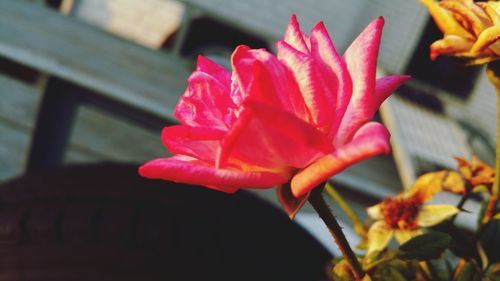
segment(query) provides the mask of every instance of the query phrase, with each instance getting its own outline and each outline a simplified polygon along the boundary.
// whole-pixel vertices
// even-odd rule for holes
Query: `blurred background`
[[[219,0],[44,0],[0,0],[0,182],[9,180],[28,171],[34,172],[66,164],[109,161],[142,162],[169,154],[160,143],[161,127],[173,123],[172,110],[187,84],[186,79],[194,68],[196,55],[203,54],[229,68],[229,57],[235,46],[242,44],[274,51],[274,42],[282,37],[291,14],[296,14],[304,31],[308,31],[319,21],[324,21],[339,52],[343,52],[362,29],[377,16],[384,16],[386,21],[379,59],[379,75],[408,74],[414,77],[384,104],[378,117],[392,132],[393,155],[374,158],[348,169],[333,179],[334,184],[359,210],[410,185],[418,175],[428,171],[456,166],[453,156],[470,157],[473,153],[492,165],[496,138],[496,106],[494,90],[489,84],[481,67],[465,67],[454,59],[441,57],[432,63],[429,58],[429,44],[443,36],[418,0],[286,0],[278,1],[256,0],[241,1]],[[268,190],[259,194],[275,202],[274,190]]]

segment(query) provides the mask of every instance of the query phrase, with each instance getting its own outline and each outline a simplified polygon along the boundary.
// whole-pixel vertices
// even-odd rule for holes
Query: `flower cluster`
[[[455,157],[458,163],[458,169],[462,177],[467,181],[470,188],[476,188],[474,187],[484,186],[487,190],[491,191],[493,184],[495,176],[495,169],[483,162],[478,158],[474,157],[469,161],[459,157]]]
[[[500,37],[500,2],[495,1],[479,2],[475,2],[472,0],[444,0],[437,2],[434,0],[419,0],[426,6],[439,28],[444,34],[444,38],[434,42],[431,46],[431,59],[434,60],[440,55],[449,55],[461,57],[465,59],[471,64],[481,64],[496,60],[500,58],[500,43],[497,42]]]

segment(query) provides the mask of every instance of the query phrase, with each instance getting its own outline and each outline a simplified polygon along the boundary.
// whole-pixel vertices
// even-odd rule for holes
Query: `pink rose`
[[[311,189],[349,166],[369,157],[390,151],[388,130],[379,123],[370,121],[382,102],[409,77],[405,76],[390,76],[376,79],[376,63],[383,23],[382,17],[374,20],[348,48],[343,57],[339,56],[323,24],[316,24],[308,38],[301,30],[296,19],[293,15],[283,41],[277,42],[278,58],[263,49],[254,50],[244,46],[237,47],[231,58],[233,73],[200,55],[196,71],[188,78],[188,87],[176,107],[174,114],[182,124],[163,128],[162,141],[174,157],[155,159],[143,165],[139,171],[142,176],[205,186],[225,192],[234,192],[241,188],[269,188],[280,185],[280,198],[287,212],[293,215],[307,198]]]

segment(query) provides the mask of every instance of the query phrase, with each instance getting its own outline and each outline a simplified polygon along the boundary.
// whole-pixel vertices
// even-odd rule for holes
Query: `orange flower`
[[[460,57],[467,59],[470,64],[481,64],[496,60],[500,58],[500,43],[497,42],[500,37],[500,2],[495,1],[481,2],[475,2],[472,0],[444,0],[437,2],[434,0],[420,0],[429,11],[439,28],[444,34],[444,38],[434,42],[431,46],[431,59],[434,60],[440,55],[450,55]]]
[[[416,182],[411,189],[396,196],[391,198],[387,198],[377,205],[370,207],[367,211],[369,216],[377,221],[369,229],[367,236],[367,254],[384,249],[394,236],[400,244],[422,233],[421,227],[429,227],[437,224],[454,215],[459,211],[456,207],[449,205],[425,205],[423,204],[432,199],[441,189],[441,180],[433,175],[425,175],[418,178]]]
[[[490,191],[493,184],[495,176],[495,169],[492,167],[486,164],[476,157],[472,157],[471,162],[459,157],[455,157],[458,163],[459,167],[459,171],[462,176],[465,180],[469,182],[471,187],[474,187],[482,185],[486,186]]]

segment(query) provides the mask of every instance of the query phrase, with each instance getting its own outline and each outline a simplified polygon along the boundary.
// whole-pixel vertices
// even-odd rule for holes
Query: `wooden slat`
[[[27,131],[20,130],[0,121],[0,182],[22,174],[24,163],[25,152],[29,141]]]
[[[428,172],[420,169],[425,166],[432,168],[435,166],[445,168],[452,169],[456,167],[456,163],[452,156],[459,156],[467,158],[470,156],[470,150],[467,144],[465,136],[456,123],[448,117],[417,106],[397,96],[392,96],[382,107],[382,116],[385,122],[392,134],[391,143],[395,152],[395,158],[398,164],[401,177],[405,187],[409,187],[422,172]]]
[[[11,78],[1,75],[0,76],[0,123],[10,123],[18,128],[28,130],[32,128],[36,109],[36,95],[37,97],[36,89],[32,86],[19,82]]]
[[[118,101],[142,110],[153,113],[162,117],[172,113],[173,108],[185,88],[188,72],[181,61],[177,58],[168,54],[153,51],[108,34],[85,24],[63,16],[58,13],[26,1],[0,1],[0,56],[4,56],[21,63],[98,92]]]
[[[75,2],[71,11],[65,11],[76,18],[92,25],[97,26],[115,34],[136,42],[147,47],[154,49],[158,49],[164,43],[168,36],[172,35],[179,27],[184,8],[184,5],[177,1],[161,0],[144,0],[140,1],[132,0],[80,0]]]
[[[152,132],[95,108],[83,105],[78,112],[69,147],[65,159],[65,163],[77,163],[107,161],[118,161],[141,162],[168,154],[161,144],[160,132]],[[37,103],[38,93],[34,85],[29,85],[5,76],[0,75],[0,181],[6,180],[22,173],[25,161]]]
[[[390,156],[381,155],[373,158],[368,159],[348,168],[340,174],[334,176],[332,179],[335,182],[376,199],[382,199],[387,196],[392,196],[400,192],[403,187],[399,177],[397,168],[392,157]]]
[[[70,142],[104,156],[105,158],[120,161],[142,162],[165,155],[167,155],[167,150],[163,147],[160,137],[160,132],[153,132],[137,126],[110,114],[96,108],[89,106],[81,106],[79,110],[73,130]]]

